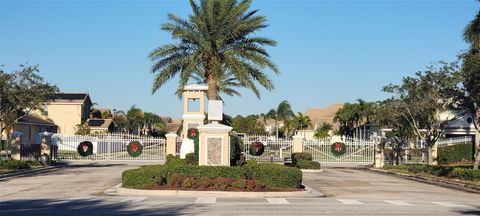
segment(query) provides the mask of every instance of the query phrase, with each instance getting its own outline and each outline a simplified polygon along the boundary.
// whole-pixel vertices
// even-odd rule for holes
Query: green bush
[[[386,165],[382,168],[387,169],[393,169],[404,170],[408,170],[409,165],[405,165],[401,164],[403,165]]]
[[[321,169],[321,167],[320,163],[319,163],[315,161],[307,161],[303,160],[305,161],[299,161],[295,164],[295,168],[296,167],[300,169]]]
[[[265,185],[269,189],[278,188],[276,187],[285,188],[296,188],[300,186],[302,182],[302,173],[300,169],[292,167],[285,166],[277,164],[260,164],[255,168],[255,172],[253,174],[253,179],[259,184]]]
[[[281,188],[300,188],[302,180],[302,173],[300,169],[276,164],[262,164],[258,165],[254,162],[248,162],[240,167],[204,166],[183,165],[174,158],[170,158],[169,163],[164,165],[156,165],[144,166],[137,169],[127,170],[122,173],[122,182],[124,187],[129,188],[149,188],[155,186],[166,186],[172,188],[194,188],[198,187],[202,188],[215,189],[237,188],[238,189],[261,189],[266,188],[270,189]]]
[[[414,164],[416,165],[409,165],[407,169],[410,172],[414,173],[429,172],[430,170],[430,166],[428,165],[420,165]]]
[[[312,159],[313,159],[311,154],[306,152],[296,152],[295,154],[294,152],[291,156],[292,162],[294,166],[298,161],[304,161],[304,160],[308,161],[312,161]]]
[[[231,166],[241,165],[243,163],[244,159],[243,157],[242,159],[242,155],[244,147],[243,142],[239,136],[237,135],[231,135],[230,138],[230,162]]]
[[[5,169],[13,170],[28,169],[30,168],[30,165],[28,165],[34,162],[30,162],[18,160],[0,160],[0,168]]]
[[[442,147],[438,147],[438,159],[439,163],[445,164],[450,163],[467,161],[471,161],[472,159],[472,143],[467,143],[469,144],[460,144]]]
[[[195,153],[190,153],[186,154],[185,158],[185,162],[188,164],[194,165],[198,165],[198,161],[195,155]]]
[[[467,169],[463,168],[456,168],[451,171],[448,176],[452,178],[457,178],[459,179],[472,181],[473,180],[480,180],[480,170]]]
[[[175,166],[182,166],[187,165],[187,162],[186,161],[182,159],[177,156],[169,155],[167,155],[166,165]]]

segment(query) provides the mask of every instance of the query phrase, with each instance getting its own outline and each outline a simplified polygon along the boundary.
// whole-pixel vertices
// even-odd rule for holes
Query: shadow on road
[[[145,208],[139,209],[135,203],[109,203],[99,200],[91,200],[87,199],[73,200],[41,199],[23,199],[21,200],[13,200],[2,202],[0,202],[0,211],[1,215],[29,216],[34,215],[38,216],[45,215],[67,215],[71,216],[76,215],[88,216],[101,215],[150,215],[174,215],[197,214],[202,212],[201,206],[196,205],[194,209],[192,205],[185,205],[165,206],[159,207],[152,205]]]
[[[464,210],[456,211],[459,213],[465,215],[480,215],[480,207],[476,207],[478,208],[474,210]]]

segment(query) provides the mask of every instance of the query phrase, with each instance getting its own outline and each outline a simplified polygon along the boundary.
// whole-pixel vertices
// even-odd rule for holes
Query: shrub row
[[[468,143],[470,144],[460,144],[442,147],[438,147],[438,159],[439,163],[445,164],[450,163],[468,161],[472,160],[472,143]]]
[[[137,169],[127,170],[122,173],[122,182],[124,187],[131,188],[147,188],[155,186],[162,186],[187,188],[189,184],[191,188],[200,187],[205,183],[213,187],[209,189],[217,189],[218,182],[229,182],[226,187],[233,187],[236,185],[238,189],[244,189],[242,181],[247,185],[250,179],[255,181],[250,181],[250,186],[253,186],[270,189],[281,188],[300,188],[302,180],[302,173],[300,169],[274,164],[257,164],[253,162],[246,162],[243,166],[233,167],[211,166],[200,166],[188,165],[185,161],[169,156],[166,165],[157,165],[143,166]]]
[[[291,155],[292,161],[292,165],[295,167],[302,169],[320,169],[321,167],[321,165],[317,162],[315,160],[314,162],[311,154],[306,152],[296,152],[298,153],[294,153]]]
[[[2,169],[17,170],[24,169],[28,169],[32,167],[30,166],[40,165],[40,163],[38,162],[31,161],[13,160],[0,160],[0,168]]]
[[[385,166],[384,169],[395,169],[406,170],[411,173],[417,174],[418,173],[428,173],[433,175],[460,179],[465,180],[480,180],[480,170],[474,170],[470,168],[465,168],[468,166],[442,166],[420,165],[402,165],[398,166]]]

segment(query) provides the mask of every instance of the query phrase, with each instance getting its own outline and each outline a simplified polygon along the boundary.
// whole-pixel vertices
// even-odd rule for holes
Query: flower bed
[[[238,167],[206,166],[201,166],[189,165],[184,160],[170,157],[165,165],[155,165],[143,166],[137,169],[128,170],[123,172],[122,177],[122,183],[124,188],[143,189],[188,190],[211,190],[234,191],[286,191],[301,190],[302,174],[301,169],[274,164],[258,164],[250,162]]]

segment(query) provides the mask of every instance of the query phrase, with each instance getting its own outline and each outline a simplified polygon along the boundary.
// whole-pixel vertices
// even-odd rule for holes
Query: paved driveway
[[[271,198],[267,197],[247,198],[159,196],[109,196],[101,193],[106,189],[118,184],[123,170],[136,167],[142,164],[132,164],[128,163],[103,164],[95,163],[83,163],[60,169],[46,173],[0,181],[0,215],[89,215],[183,215],[187,214],[202,215],[316,215],[320,214],[331,215],[480,215],[480,195],[444,188],[386,175],[378,174],[367,171],[336,169],[329,169],[322,173],[304,173],[304,183],[326,194],[324,198],[288,198]]]

